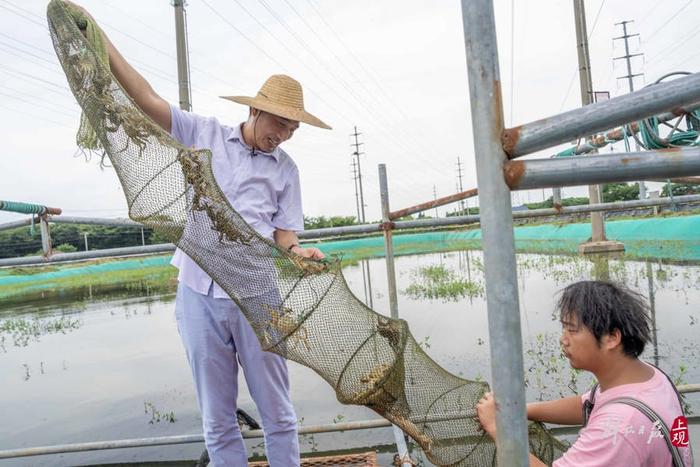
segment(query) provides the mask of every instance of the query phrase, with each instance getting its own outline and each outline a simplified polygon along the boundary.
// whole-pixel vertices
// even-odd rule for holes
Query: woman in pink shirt
[[[650,329],[646,302],[642,296],[618,285],[599,281],[583,281],[565,287],[557,304],[562,326],[561,347],[573,368],[590,371],[598,382],[592,398],[591,391],[582,396],[573,396],[557,400],[527,404],[527,416],[529,420],[566,425],[586,425],[580,430],[578,439],[562,457],[552,464],[557,467],[574,466],[674,466],[671,448],[677,449],[679,458],[686,467],[693,465],[686,422],[674,386],[664,373],[639,359],[650,336]],[[496,404],[493,395],[488,393],[476,406],[484,430],[496,440],[495,414]],[[530,453],[530,466],[546,465]],[[588,407],[587,424],[584,420],[583,406]],[[668,432],[669,442],[664,437],[664,429]]]

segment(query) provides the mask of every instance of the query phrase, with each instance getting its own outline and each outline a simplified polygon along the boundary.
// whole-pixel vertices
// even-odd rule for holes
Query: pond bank
[[[169,264],[171,255],[137,257],[95,260],[68,264],[55,264],[44,266],[0,269],[0,304],[26,302],[60,296],[113,293],[135,287],[157,293],[172,292],[176,286],[176,271]],[[678,262],[700,262],[700,215],[606,221],[606,234],[609,239],[624,242],[626,249],[624,255],[626,259],[650,258]],[[520,252],[563,254],[576,254],[578,244],[590,238],[590,223],[565,223],[515,227],[516,249]],[[394,252],[396,256],[481,248],[481,229],[394,234]],[[348,240],[321,241],[313,244],[329,255],[339,255],[344,262],[350,263],[363,259],[384,256],[384,243],[382,235]]]

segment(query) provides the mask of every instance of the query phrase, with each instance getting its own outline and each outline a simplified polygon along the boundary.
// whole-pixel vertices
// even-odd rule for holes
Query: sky
[[[304,86],[306,108],[333,127],[332,132],[304,125],[283,147],[295,160],[300,170],[304,211],[306,216],[356,215],[355,190],[351,162],[354,127],[360,134],[362,179],[367,221],[380,219],[378,163],[387,165],[391,209],[397,209],[456,192],[458,157],[461,164],[464,190],[476,186],[476,180],[461,9],[458,0],[188,0],[187,11],[193,111],[232,125],[245,120],[248,108],[217,98],[222,95],[254,95],[267,76],[281,72],[297,78]],[[75,137],[80,113],[55,56],[46,25],[44,0],[0,0],[0,125],[3,143],[0,158],[0,199],[35,203],[62,208],[64,215],[111,218],[128,216],[125,199],[113,170],[99,167],[99,158],[87,157],[76,150]],[[495,6],[505,125],[516,126],[581,106],[572,0],[495,0]],[[612,59],[624,54],[619,21],[630,20],[631,52],[644,54],[632,60],[633,71],[645,75],[634,80],[637,89],[672,71],[700,70],[700,0],[587,0],[586,8],[594,89],[616,96],[629,92],[623,63]],[[178,103],[173,6],[169,0],[83,0],[81,4],[88,9],[123,55],[167,101]],[[538,201],[552,194],[550,189],[514,193],[513,204]],[[23,215],[0,211],[0,223],[21,219]],[[564,188],[564,196],[586,195],[585,187]],[[528,156],[547,157],[568,145],[563,145]],[[455,207],[439,208],[440,215]]]

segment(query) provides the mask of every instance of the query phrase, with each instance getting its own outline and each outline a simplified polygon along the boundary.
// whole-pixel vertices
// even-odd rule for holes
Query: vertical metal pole
[[[385,164],[379,164],[378,169],[379,173],[380,193],[382,213],[382,221],[384,225],[385,254],[387,273],[387,281],[388,287],[391,317],[395,319],[399,318],[398,309],[396,280],[393,250],[392,232],[389,226],[390,220],[389,216],[390,210],[386,169]],[[408,453],[402,430],[393,424],[393,431],[400,457],[406,461],[402,462],[402,466],[409,467],[413,464],[409,463]]]
[[[462,183],[462,170],[461,161],[460,157],[457,158],[458,176],[458,188],[460,193],[464,191]],[[464,215],[464,200],[460,200],[460,204],[459,202],[460,207],[461,215]]]
[[[651,262],[647,261],[646,266],[646,271],[648,279],[648,289],[650,312],[652,336],[652,340],[654,351],[654,364],[658,367],[659,361],[657,330],[655,304],[655,299],[654,282],[652,266]]]
[[[144,230],[145,229],[141,228],[141,234],[142,246],[145,246],[145,239]]]
[[[496,30],[492,0],[462,0],[462,8],[477,175],[484,257],[493,390],[498,403],[496,416],[497,436],[497,465],[513,467],[529,465],[522,344],[515,251],[510,191],[504,180],[503,165],[507,159],[501,143],[503,127],[503,112],[498,61]]]
[[[84,232],[84,241],[85,251],[88,251],[88,233],[86,232]]]
[[[51,255],[52,251],[52,242],[50,234],[50,229],[47,216],[43,215],[39,216],[40,224],[40,229],[42,244],[42,248],[44,256],[47,257]]]
[[[362,223],[359,198],[358,182],[357,173],[357,164],[354,158],[352,162],[353,170],[353,178],[355,186],[355,197],[357,213],[357,224]]]
[[[382,214],[382,221],[384,225],[385,254],[387,271],[387,278],[391,318],[398,318],[398,310],[397,295],[396,280],[393,251],[392,231],[388,226],[390,222],[389,214],[390,212],[387,176],[385,164],[379,164],[379,175],[380,191]]]
[[[373,309],[372,287],[369,260],[364,260],[366,270],[367,286],[368,306]]]
[[[186,28],[185,9],[185,0],[173,0],[173,5],[175,12],[175,22],[178,76],[179,98],[180,108],[187,111],[191,111],[192,107],[191,102],[190,79],[188,57],[188,48]]]
[[[589,51],[588,47],[587,32],[585,13],[584,0],[573,0],[574,8],[578,58],[580,81],[581,100],[583,105],[588,105],[593,102],[593,93]],[[591,212],[591,228],[592,230],[591,241],[596,242],[601,242],[605,240],[605,230],[603,213],[599,212]],[[600,185],[591,185],[589,188],[589,204],[599,204],[601,201]],[[590,154],[598,153],[596,150]]]

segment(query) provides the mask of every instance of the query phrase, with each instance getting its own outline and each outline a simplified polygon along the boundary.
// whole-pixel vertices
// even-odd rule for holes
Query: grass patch
[[[442,265],[431,265],[418,268],[412,272],[412,282],[403,292],[413,299],[417,300],[424,299],[441,299],[447,301],[457,301],[464,298],[470,298],[482,296],[484,292],[484,286],[479,282],[470,280],[460,276],[450,269]]]

